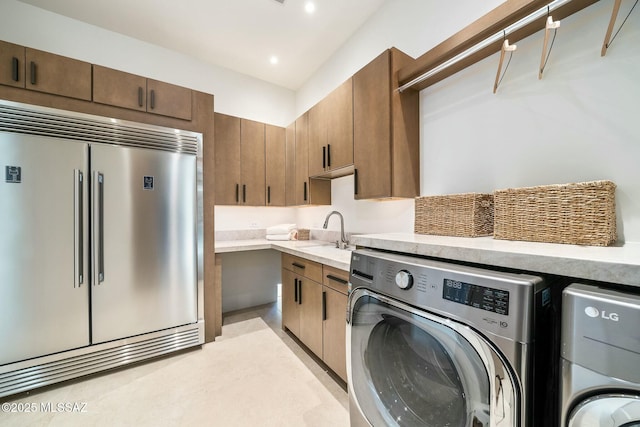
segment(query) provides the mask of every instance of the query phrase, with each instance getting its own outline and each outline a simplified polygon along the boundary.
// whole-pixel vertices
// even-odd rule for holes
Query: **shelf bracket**
[[[620,26],[614,35],[612,37],[613,30],[619,11],[621,3],[621,0],[615,0],[610,20],[605,37],[602,48],[601,52],[601,56],[605,56],[606,53],[611,44],[626,21],[631,14],[638,3],[638,0],[634,4],[631,8],[629,12]]]
[[[545,27],[545,32],[540,64],[539,70],[538,79],[541,79],[545,67],[554,44],[556,33],[557,35],[557,30],[560,26],[560,21],[553,21],[552,17],[548,15]],[[554,29],[554,36],[551,42],[551,46],[547,52],[550,30]]]
[[[517,48],[517,45],[509,45],[508,39],[505,39],[502,45],[501,50],[500,58],[497,72],[493,89],[493,93],[495,94],[500,83],[506,72],[512,57],[513,53]],[[511,52],[511,56],[510,56],[506,66],[503,74],[501,75],[505,54],[507,52]]]

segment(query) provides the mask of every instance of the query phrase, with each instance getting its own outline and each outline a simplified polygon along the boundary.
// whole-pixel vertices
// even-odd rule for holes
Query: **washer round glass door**
[[[490,425],[490,411],[494,410],[494,419],[508,424],[516,416],[508,411],[514,399],[510,379],[504,378],[504,371],[496,368],[494,360],[478,335],[466,327],[450,320],[427,313],[367,290],[357,289],[352,292],[348,332],[348,360],[350,393],[360,412],[372,426],[486,427]],[[491,402],[492,388],[499,388],[492,395],[498,402]]]

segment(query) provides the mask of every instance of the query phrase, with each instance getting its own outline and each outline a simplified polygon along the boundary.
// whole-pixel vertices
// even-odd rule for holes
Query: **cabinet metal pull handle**
[[[296,277],[294,280],[294,302],[298,302],[298,280]]]
[[[303,199],[306,203],[308,194],[307,187],[307,183],[305,180],[304,185],[304,192],[303,196],[305,197]]]
[[[325,276],[331,280],[345,285],[349,282],[348,281],[333,275],[329,274]]]
[[[323,291],[322,294],[322,319],[324,322],[327,318],[327,310],[326,295],[326,291]]]
[[[324,145],[322,148],[323,157],[322,160],[322,166],[324,170],[326,167],[326,148]]]
[[[74,170],[74,198],[75,202],[74,219],[74,241],[76,250],[74,268],[75,268],[74,281],[74,287],[80,287],[83,283],[83,277],[84,267],[83,263],[84,259],[84,234],[84,229],[83,184],[83,173],[79,170]]]
[[[302,281],[300,278],[298,281],[298,288],[299,286],[298,295],[298,304],[301,305],[302,303]]]
[[[354,195],[358,195],[358,170],[356,169],[354,169]]]
[[[144,103],[144,97],[143,99],[144,91],[142,87],[139,87],[138,90],[138,101],[139,107],[143,107]]]
[[[270,204],[271,202],[271,193],[270,186],[267,186],[267,203]]]
[[[294,262],[293,261],[292,266],[302,269],[305,269],[305,265],[297,263],[298,262]]]
[[[246,186],[247,185],[243,184],[243,203],[246,203]]]
[[[151,109],[154,109],[155,107],[155,91],[153,90],[151,90],[150,95],[150,104]]]
[[[19,80],[19,62],[18,58],[14,57],[12,59],[12,80],[16,82],[20,81]]]
[[[98,238],[97,247],[97,282],[98,284],[104,281],[104,207],[104,176],[101,172],[96,172],[97,190],[97,207],[96,212],[98,216],[97,223],[98,230],[97,231]]]
[[[239,203],[239,184],[236,184],[235,196],[236,202],[237,203]]]
[[[330,168],[331,166],[331,159],[330,148],[330,144],[327,144],[327,167]]]
[[[30,65],[30,82],[32,85],[36,85],[36,75],[37,67],[35,62],[31,60]]]

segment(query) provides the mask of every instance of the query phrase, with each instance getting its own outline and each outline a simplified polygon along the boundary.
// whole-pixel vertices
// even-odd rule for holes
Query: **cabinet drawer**
[[[292,255],[284,253],[282,255],[282,268],[292,271],[297,274],[305,277],[318,283],[322,283],[322,264]]]
[[[344,294],[348,294],[348,288],[349,272],[329,266],[323,264],[323,283],[325,286]]]

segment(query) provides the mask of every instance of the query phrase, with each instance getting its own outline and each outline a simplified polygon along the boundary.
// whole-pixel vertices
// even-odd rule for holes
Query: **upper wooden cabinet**
[[[25,47],[2,41],[0,41],[0,84],[24,88],[25,86]]]
[[[192,94],[190,89],[150,79],[136,75],[96,65],[93,65],[93,98],[94,102],[167,116],[191,121],[192,113]]]
[[[287,183],[287,185],[292,185],[294,194],[293,201],[294,205],[327,205],[331,203],[331,182],[326,179],[311,179],[309,172],[309,139],[308,124],[309,112],[306,112],[295,121],[295,160],[294,165],[295,173],[293,174],[294,180],[293,184]]]
[[[353,86],[351,77],[317,104],[309,110],[309,173],[311,177],[319,176],[332,178],[352,173],[350,169],[345,169],[353,164]]]
[[[286,170],[286,132],[284,128],[269,125],[265,125],[265,158],[266,168],[265,172],[266,180],[266,206],[286,206],[285,190]]]
[[[265,206],[265,124],[222,114],[214,113],[215,125],[215,182],[216,192],[215,203],[221,205],[238,205]]]
[[[265,192],[266,188],[265,179],[265,124],[251,120],[241,119],[240,134],[241,165],[240,163],[241,179],[241,203],[250,206],[264,206],[266,201]]]
[[[286,206],[296,206],[296,175],[295,160],[296,162],[295,153],[296,139],[295,137],[296,123],[294,122],[287,127],[285,131],[286,154],[285,174],[285,198]]]
[[[215,204],[224,205],[235,205],[240,203],[240,158],[240,118],[217,113],[214,113],[214,120],[215,194]]]
[[[354,158],[355,199],[399,197],[413,198],[419,195],[420,164],[419,153],[419,92],[410,90],[398,93],[397,71],[414,59],[398,50],[393,48],[385,51],[353,76]]]
[[[2,42],[0,56],[2,63],[0,67],[0,83],[13,86],[22,87],[27,89],[62,96],[90,101],[92,81],[91,74],[91,64],[73,59],[33,49]]]

